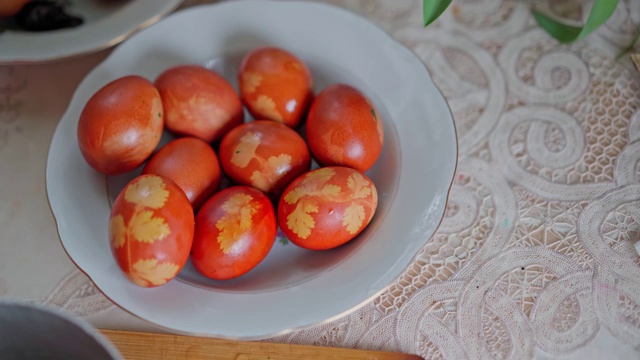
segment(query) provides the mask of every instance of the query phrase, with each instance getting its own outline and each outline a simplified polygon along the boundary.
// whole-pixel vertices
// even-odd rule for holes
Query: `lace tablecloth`
[[[640,1],[622,0],[609,22],[585,40],[572,45],[559,45],[537,26],[526,2],[513,0],[458,0],[438,21],[426,29],[421,27],[421,1],[333,0],[338,4],[360,13],[379,24],[422,58],[453,110],[459,138],[459,165],[444,222],[435,236],[428,241],[399,279],[379,297],[350,315],[324,325],[280,336],[270,341],[403,351],[429,358],[465,359],[640,358],[640,257],[634,247],[640,239],[640,75],[626,58],[616,62],[615,56],[630,43],[640,23]],[[61,248],[45,193],[45,162],[52,133],[76,86],[88,71],[108,55],[109,50],[47,65],[0,66],[0,296],[25,299],[60,307],[84,317],[97,327],[161,331],[121,310],[100,294],[88,279],[72,265]],[[557,8],[561,15],[576,19],[583,8]],[[209,1],[186,1],[184,7]]]

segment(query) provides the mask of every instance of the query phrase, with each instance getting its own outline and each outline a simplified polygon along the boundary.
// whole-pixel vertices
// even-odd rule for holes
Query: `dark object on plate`
[[[19,26],[24,29],[31,31],[46,31],[59,29],[80,26],[84,21],[82,18],[67,14],[64,6],[54,1],[38,0],[28,2],[16,15],[15,18]]]

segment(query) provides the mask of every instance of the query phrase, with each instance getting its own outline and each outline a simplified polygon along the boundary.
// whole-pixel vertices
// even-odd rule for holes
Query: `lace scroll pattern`
[[[78,316],[87,316],[100,314],[116,306],[103,295],[83,273],[76,269],[69,273],[63,278],[52,292],[45,299],[35,299],[31,301],[44,305],[59,308]]]
[[[587,40],[571,45],[559,45],[536,26],[525,2],[513,0],[459,0],[432,26],[424,30],[420,25],[421,1],[335,0],[330,1],[371,18],[415,52],[424,61],[452,108],[459,136],[459,165],[443,224],[397,280],[376,300],[333,322],[269,339],[273,341],[344,347],[384,349],[418,354],[429,359],[527,359],[539,350],[553,357],[569,354],[588,345],[603,328],[621,342],[633,346],[640,346],[640,259],[632,244],[640,240],[640,75],[614,59],[617,51],[626,46],[640,21],[640,8],[635,0],[623,0],[610,21]],[[102,312],[108,305],[89,290],[88,279],[70,285],[74,292],[60,288],[46,301],[76,308],[79,314]]]

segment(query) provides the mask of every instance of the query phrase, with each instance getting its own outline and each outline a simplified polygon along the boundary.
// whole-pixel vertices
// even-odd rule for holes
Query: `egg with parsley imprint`
[[[305,113],[313,96],[313,82],[311,73],[306,65],[301,60],[291,53],[283,49],[272,47],[262,47],[248,53],[242,61],[239,73],[239,87],[242,100],[255,119],[267,119],[283,123],[288,126],[295,127],[299,124]]]
[[[303,248],[314,250],[327,250],[342,245],[356,237],[371,221],[377,208],[378,200],[377,190],[373,182],[365,175],[354,169],[345,167],[324,167],[306,173],[295,180],[287,187],[282,195],[278,204],[278,220],[280,228],[291,242]]]
[[[141,287],[154,287],[162,285],[174,278],[184,266],[188,258],[192,244],[195,224],[192,206],[183,191],[172,181],[158,175],[142,175],[129,182],[117,197],[113,205],[109,220],[108,234],[111,250],[119,267],[130,281]]]
[[[179,65],[166,70],[158,76],[154,83],[160,94],[166,115],[165,121],[167,129],[177,134],[197,137],[207,142],[212,142],[218,140],[231,129],[243,122],[244,116],[240,99],[236,92],[224,77],[212,70],[196,65]]]
[[[108,175],[119,175],[133,170],[139,166],[151,155],[161,139],[164,122],[164,115],[160,95],[151,82],[139,76],[125,76],[112,81],[101,88],[91,96],[85,105],[80,116],[77,128],[77,138],[79,147],[84,158],[90,166],[99,172]]]
[[[197,213],[194,240],[192,251],[192,262],[196,270],[208,278],[219,280],[227,280],[242,276],[254,268],[267,256],[273,245],[276,237],[277,227],[273,206],[270,200],[260,191],[254,188],[245,186],[233,186],[217,193],[208,200]]]
[[[364,172],[370,169],[377,160],[382,150],[384,140],[383,121],[379,113],[369,99],[359,90],[352,86],[344,84],[334,84],[322,90],[314,100],[310,108],[306,125],[306,135],[308,144],[312,154],[317,161],[324,166],[346,166]]]
[[[310,169],[311,163],[310,153],[304,140],[297,132],[283,124],[271,121],[260,120],[243,124],[235,128],[224,137],[220,146],[220,160],[225,173],[232,179],[240,184],[252,186],[268,194],[278,196],[290,182]]]

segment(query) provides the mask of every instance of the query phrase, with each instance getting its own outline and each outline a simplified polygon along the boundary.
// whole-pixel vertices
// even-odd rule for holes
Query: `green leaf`
[[[424,26],[426,27],[438,18],[446,9],[450,4],[452,0],[423,0],[423,10]]]
[[[279,242],[283,245],[288,245],[289,241],[286,237],[283,237],[279,239]]]
[[[552,18],[534,9],[533,14],[539,25],[553,37],[563,43],[569,43],[584,38],[600,26],[606,22],[613,13],[618,3],[618,0],[594,0],[592,8],[584,26],[578,27],[566,24]]]

